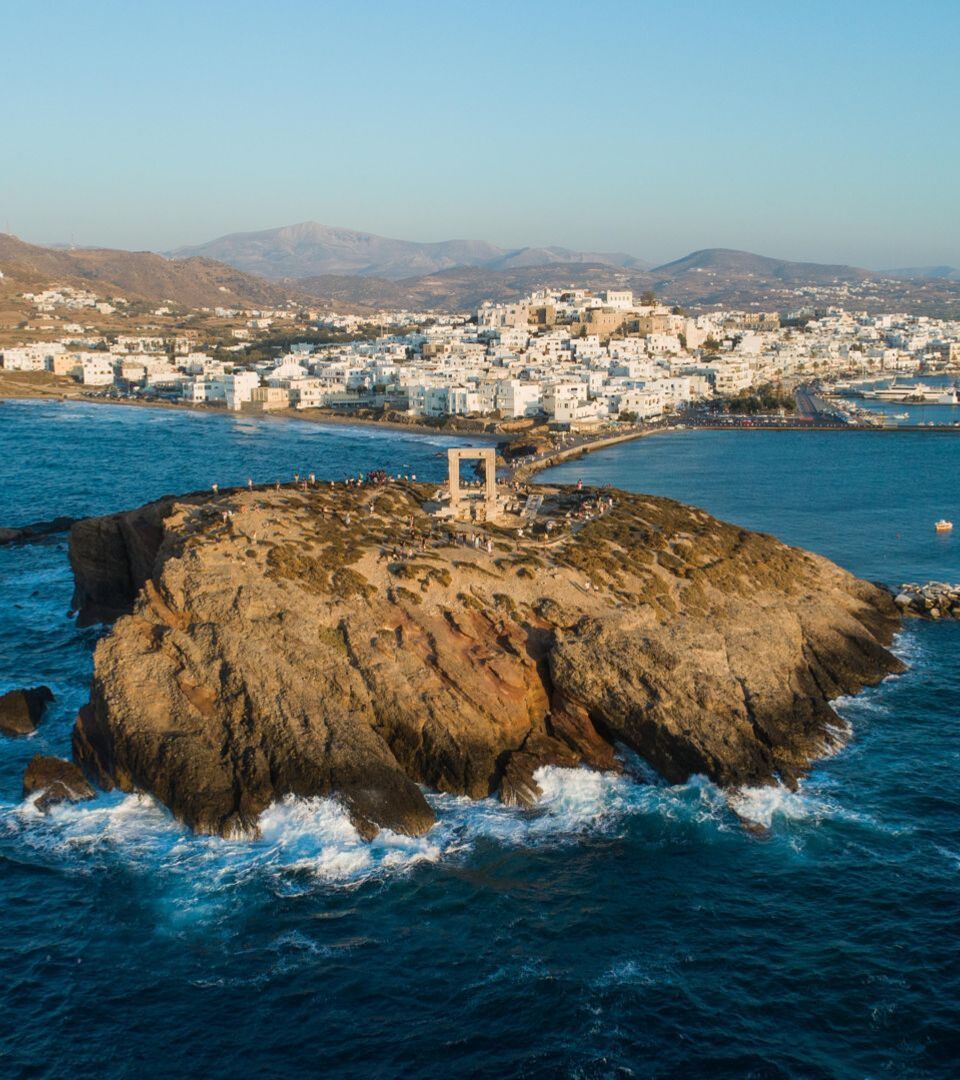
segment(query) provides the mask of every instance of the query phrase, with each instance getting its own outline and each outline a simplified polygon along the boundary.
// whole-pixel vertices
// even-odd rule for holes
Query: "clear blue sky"
[[[960,84],[957,72],[960,0],[800,0],[773,2],[497,2],[221,0],[2,0],[0,224],[26,239],[163,250],[229,233],[312,220],[412,239],[481,238],[507,245],[554,243],[594,250],[622,250],[660,262],[708,245],[736,247],[783,257],[888,266],[960,263]]]

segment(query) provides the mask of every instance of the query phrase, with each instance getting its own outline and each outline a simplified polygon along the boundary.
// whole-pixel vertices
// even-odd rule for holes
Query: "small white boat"
[[[945,519],[940,519],[935,524],[935,530],[938,532],[950,532],[953,528],[953,522]]]

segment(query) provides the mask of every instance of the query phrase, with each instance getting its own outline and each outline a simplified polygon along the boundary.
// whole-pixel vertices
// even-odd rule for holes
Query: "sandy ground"
[[[0,371],[0,399],[5,398],[13,399],[79,397],[81,389],[70,377],[58,376],[45,372],[12,372]]]

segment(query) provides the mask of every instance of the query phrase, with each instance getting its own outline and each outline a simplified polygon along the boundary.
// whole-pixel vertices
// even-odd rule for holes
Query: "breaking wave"
[[[337,799],[287,797],[269,807],[260,817],[260,837],[254,841],[192,835],[149,795],[106,794],[89,803],[57,806],[45,816],[27,802],[0,809],[0,828],[18,838],[46,862],[69,866],[72,873],[94,873],[119,860],[182,884],[182,905],[190,908],[255,878],[262,878],[278,894],[293,895],[320,887],[353,888],[372,880],[408,874],[421,865],[464,858],[482,842],[515,849],[577,844],[593,838],[621,837],[632,823],[642,823],[645,839],[658,846],[687,842],[692,832],[743,833],[743,821],[772,829],[778,820],[818,822],[826,817],[858,818],[825,794],[766,787],[725,794],[703,776],[670,786],[652,776],[644,764],[626,753],[624,773],[597,772],[584,768],[542,767],[534,774],[543,794],[532,808],[506,807],[495,799],[473,800],[465,797],[427,793],[438,822],[425,836],[413,838],[384,830],[370,843],[362,839]]]

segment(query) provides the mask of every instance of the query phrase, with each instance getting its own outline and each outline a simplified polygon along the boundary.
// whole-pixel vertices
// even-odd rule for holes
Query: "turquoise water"
[[[384,838],[365,846],[333,802],[289,801],[267,812],[256,844],[190,837],[150,800],[113,795],[42,818],[20,801],[20,775],[33,751],[67,753],[72,715],[86,694],[96,630],[78,631],[66,617],[71,586],[63,541],[0,550],[0,688],[47,681],[58,697],[37,736],[0,742],[0,1065],[4,1076],[418,1076],[954,1076],[958,1049],[957,880],[960,863],[960,801],[956,793],[960,625],[912,625],[897,642],[910,671],[839,705],[854,734],[845,750],[818,765],[797,794],[772,789],[742,793],[737,810],[770,828],[762,835],[743,830],[718,790],[704,781],[665,787],[634,760],[631,778],[550,769],[541,778],[545,799],[532,813],[433,795],[440,822],[425,839]],[[646,439],[564,467],[564,476],[671,494],[828,554],[857,572],[885,580],[960,576],[957,542],[931,536],[934,518],[960,515],[956,490],[960,438],[896,434],[692,432]],[[104,406],[0,404],[0,523],[115,509],[170,491],[313,471],[328,477],[380,466],[440,477],[444,439]]]

